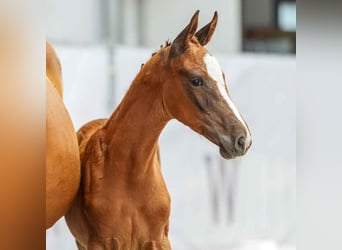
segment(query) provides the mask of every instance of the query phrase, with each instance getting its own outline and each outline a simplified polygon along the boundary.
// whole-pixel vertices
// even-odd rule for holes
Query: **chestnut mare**
[[[172,44],[166,43],[141,69],[121,103],[108,120],[96,120],[85,125],[78,133],[81,156],[81,167],[82,177],[80,190],[71,208],[65,216],[68,225],[75,238],[79,249],[122,249],[126,250],[137,249],[172,249],[168,240],[170,205],[170,198],[161,172],[158,147],[158,137],[169,120],[175,118],[195,131],[204,136],[219,147],[221,155],[227,159],[245,154],[251,144],[250,131],[229,97],[223,73],[217,61],[203,46],[208,43],[214,32],[218,19],[216,11],[213,20],[196,33],[199,11],[197,11],[186,28],[179,34]]]
[[[80,179],[80,166],[79,151],[76,133],[69,115],[62,98],[63,91],[62,84],[62,79],[60,62],[52,46],[46,42],[46,229],[50,227],[67,212],[78,190]]]

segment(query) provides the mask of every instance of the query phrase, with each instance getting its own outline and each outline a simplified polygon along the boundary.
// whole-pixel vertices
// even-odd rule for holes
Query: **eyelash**
[[[198,87],[203,86],[204,82],[203,84],[203,79],[200,77],[194,77],[196,78],[192,78],[190,81],[191,85],[196,86],[194,87]]]

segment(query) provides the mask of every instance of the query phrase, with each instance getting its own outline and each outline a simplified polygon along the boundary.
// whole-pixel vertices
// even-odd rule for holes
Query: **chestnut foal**
[[[217,61],[203,46],[209,42],[214,32],[217,22],[217,12],[212,21],[196,33],[199,11],[197,11],[186,28],[181,32],[173,42],[161,48],[141,69],[121,103],[108,120],[96,120],[85,125],[78,133],[81,156],[81,188],[71,208],[66,215],[67,224],[75,237],[79,249],[122,249],[126,250],[137,249],[172,249],[168,240],[170,205],[170,197],[161,172],[158,147],[158,137],[169,120],[175,118],[198,133],[204,136],[219,147],[221,155],[227,159],[245,154],[251,144],[250,131],[229,97],[223,73]]]

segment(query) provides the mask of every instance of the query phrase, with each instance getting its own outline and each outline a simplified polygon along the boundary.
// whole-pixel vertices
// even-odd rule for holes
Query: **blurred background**
[[[64,85],[64,100],[72,118],[76,129],[92,119],[108,117],[119,103],[143,63],[168,39],[172,40],[185,27],[196,10],[200,10],[199,28],[209,22],[215,10],[219,13],[218,26],[208,48],[218,59],[225,73],[232,98],[250,127],[253,139],[253,144],[247,155],[239,159],[226,161],[221,158],[216,147],[177,121],[171,121],[162,133],[160,140],[162,169],[172,199],[171,210],[170,240],[174,250],[296,250],[296,88],[295,83],[296,61],[296,1],[282,0],[232,0],[220,1],[190,0],[186,1],[144,0],[89,0],[59,1],[47,0],[46,5],[46,26],[47,38],[54,46],[62,62]],[[73,238],[62,219],[46,232],[46,250],[77,249]]]

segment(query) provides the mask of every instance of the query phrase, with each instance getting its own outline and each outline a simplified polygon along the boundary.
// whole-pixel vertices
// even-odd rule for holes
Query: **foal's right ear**
[[[198,22],[199,10],[197,10],[191,19],[190,23],[186,26],[183,30],[176,38],[173,42],[170,49],[170,57],[173,57],[179,55],[185,51],[188,45],[188,44],[195,33],[197,29],[198,25]]]

